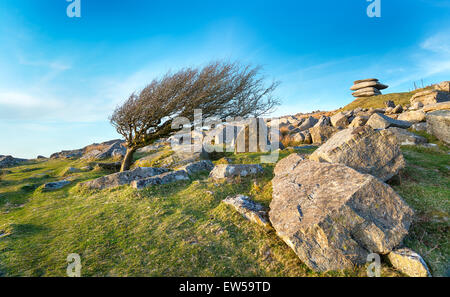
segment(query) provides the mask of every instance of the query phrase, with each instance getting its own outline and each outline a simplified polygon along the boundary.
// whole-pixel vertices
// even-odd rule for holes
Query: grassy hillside
[[[99,191],[83,191],[75,183],[106,174],[105,170],[73,174],[74,184],[55,192],[42,192],[39,186],[45,182],[59,180],[62,173],[68,166],[79,167],[85,164],[78,161],[64,160],[51,160],[8,169],[13,172],[2,176],[0,182],[0,276],[65,276],[67,265],[66,258],[69,253],[81,254],[83,276],[365,276],[365,268],[321,274],[312,271],[302,264],[290,248],[276,236],[273,231],[268,232],[245,219],[229,206],[222,204],[221,200],[229,195],[246,194],[267,207],[270,202],[273,165],[264,165],[265,173],[262,177],[240,179],[231,183],[211,181],[204,173],[190,180],[166,186],[156,186],[140,191],[124,186],[116,189]],[[443,275],[447,268],[450,251],[448,239],[450,204],[450,179],[448,167],[450,160],[448,151],[403,147],[409,165],[402,174],[401,183],[393,186],[416,211],[417,216],[407,241],[408,245],[423,255],[435,275]],[[229,155],[233,163],[258,163],[260,154]],[[400,274],[387,265],[383,265],[382,274],[386,276],[399,276]],[[282,158],[294,151],[283,151]]]
[[[431,87],[425,87],[427,88],[418,89],[411,92],[393,93],[370,97],[357,99],[341,109],[346,111],[348,110],[352,110],[359,107],[364,108],[385,108],[384,102],[389,100],[393,101],[396,105],[399,104],[403,106],[410,104],[410,100],[412,96],[416,93],[433,88]]]

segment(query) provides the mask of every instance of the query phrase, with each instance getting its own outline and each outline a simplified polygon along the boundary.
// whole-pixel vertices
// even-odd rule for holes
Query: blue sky
[[[446,0],[381,0],[381,18],[369,18],[365,10],[370,3],[365,0],[271,1],[257,0],[225,1],[81,0],[81,18],[67,18],[66,8],[69,3],[64,0],[0,0],[0,154],[31,158],[39,154],[47,156],[55,151],[82,147],[90,143],[119,138],[107,119],[113,109],[131,93],[165,72],[188,66],[203,65],[211,60],[222,59],[262,65],[268,78],[282,81],[277,93],[282,102],[275,115],[293,114],[315,110],[331,110],[345,105],[352,101],[350,87],[354,80],[374,76],[390,86],[387,92],[407,91],[423,79],[426,84],[450,79],[450,2]]]

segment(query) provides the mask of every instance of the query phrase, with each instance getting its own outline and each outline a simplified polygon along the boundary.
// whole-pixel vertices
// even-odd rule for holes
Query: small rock
[[[68,167],[65,171],[64,169],[63,175],[73,174],[74,173],[78,173],[82,171],[83,170],[81,170],[77,168],[72,167]]]
[[[93,180],[82,183],[81,185],[93,189],[100,189],[111,188],[116,187],[122,185],[129,184],[134,181],[158,175],[169,171],[163,168],[143,167],[139,167],[132,170],[121,172],[116,173],[109,175],[104,176]]]
[[[52,182],[44,184],[43,189],[47,191],[57,190],[62,188],[67,185],[71,183],[70,181],[66,180],[61,180],[63,181]]]
[[[339,112],[331,117],[330,120],[333,127],[340,128],[346,128],[349,124],[348,120],[345,114],[341,112]]]
[[[298,128],[300,131],[304,131],[309,129],[315,126],[318,122],[318,120],[313,117],[309,116],[311,117],[306,118]]]
[[[314,127],[309,130],[311,137],[312,143],[317,144],[321,144],[327,141],[333,135],[339,131],[337,128],[329,126],[321,126],[317,127]]]
[[[399,115],[397,119],[403,121],[407,121],[413,123],[424,122],[426,119],[426,114],[422,111],[407,111],[409,112],[405,112]]]
[[[367,122],[369,118],[370,117],[362,116],[356,116],[352,121],[349,126],[349,127],[354,128],[360,127],[365,125]]]
[[[331,126],[331,122],[330,117],[326,116],[322,116],[316,124],[315,127],[326,126]]]
[[[228,197],[222,201],[225,203],[232,206],[241,214],[247,219],[265,228],[272,228],[269,221],[268,214],[264,207],[250,199],[249,197],[242,195],[238,195],[233,197]]]
[[[183,180],[189,180],[189,176],[185,170],[180,170],[176,171],[168,172],[162,174],[142,179],[136,180],[131,182],[131,186],[134,188],[138,189],[142,189],[149,186],[154,185],[162,185],[171,183]]]
[[[396,106],[394,102],[390,100],[389,101],[385,101],[384,104],[386,108],[395,108]]]
[[[247,176],[260,174],[263,173],[263,169],[261,165],[257,164],[239,164],[235,165],[229,164],[219,164],[214,167],[210,174],[210,178],[216,179],[220,179],[239,176],[243,177]]]
[[[417,131],[422,132],[426,132],[427,130],[427,124],[426,122],[422,122],[420,123],[416,123],[411,126],[411,129]]]
[[[411,277],[431,277],[431,274],[425,262],[421,256],[415,252],[407,248],[403,248],[392,251],[388,254],[388,258],[392,265],[397,269]]]
[[[378,113],[374,113],[369,119],[367,123],[365,124],[375,129],[386,129],[390,127],[408,128],[413,124],[409,122],[396,120],[384,115]]]

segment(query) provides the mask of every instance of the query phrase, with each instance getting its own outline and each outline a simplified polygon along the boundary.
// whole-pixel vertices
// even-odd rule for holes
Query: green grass
[[[71,253],[78,253],[82,257],[82,276],[365,276],[365,266],[351,270],[322,273],[313,272],[300,261],[295,254],[276,234],[246,220],[229,206],[220,202],[229,195],[246,194],[268,208],[272,194],[273,164],[264,164],[264,174],[256,178],[237,179],[232,182],[220,182],[209,180],[206,174],[200,174],[191,180],[169,185],[151,187],[140,192],[127,186],[101,191],[89,191],[77,186],[78,182],[98,177],[107,173],[100,171],[82,172],[71,175],[72,184],[55,192],[41,192],[38,187],[46,182],[59,180],[62,172],[69,166],[80,168],[85,163],[71,160],[51,160],[8,169],[13,172],[2,176],[0,183],[0,276],[65,276],[67,266],[66,257]],[[445,167],[449,162],[449,154],[439,151],[408,148],[404,148],[408,166],[402,176],[401,184],[394,187],[416,211],[417,217],[407,241],[407,245],[422,254],[436,275],[442,275],[446,269],[449,256],[448,234],[449,192],[449,177]],[[259,163],[260,153],[237,154],[226,154],[232,163]],[[398,276],[402,274],[383,264],[382,274],[386,276]],[[280,158],[285,157],[294,151],[281,151]],[[313,150],[302,150],[301,153],[309,153]]]
[[[342,111],[342,110],[346,111],[355,109],[359,107],[362,108],[385,108],[384,102],[391,100],[397,105],[399,104],[403,106],[410,105],[410,99],[414,94],[422,91],[431,89],[431,87],[425,87],[427,88],[418,89],[411,92],[393,93],[376,96],[361,98],[355,100],[341,109],[339,110]]]

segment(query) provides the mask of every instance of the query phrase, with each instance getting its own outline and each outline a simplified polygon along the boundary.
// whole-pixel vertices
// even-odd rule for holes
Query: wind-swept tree
[[[173,133],[172,122],[176,117],[184,117],[193,122],[194,118],[194,110],[201,109],[204,118],[214,117],[224,120],[228,117],[235,117],[260,116],[272,111],[275,106],[279,104],[272,94],[278,85],[275,81],[266,86],[264,76],[260,74],[261,67],[245,66],[239,63],[213,62],[202,68],[186,68],[174,73],[169,73],[159,79],[154,80],[138,94],[133,93],[124,104],[116,108],[110,119],[111,123],[126,140],[127,151],[121,167],[121,171],[128,170],[132,164],[133,156],[137,149],[147,146],[162,137],[166,137]]]

